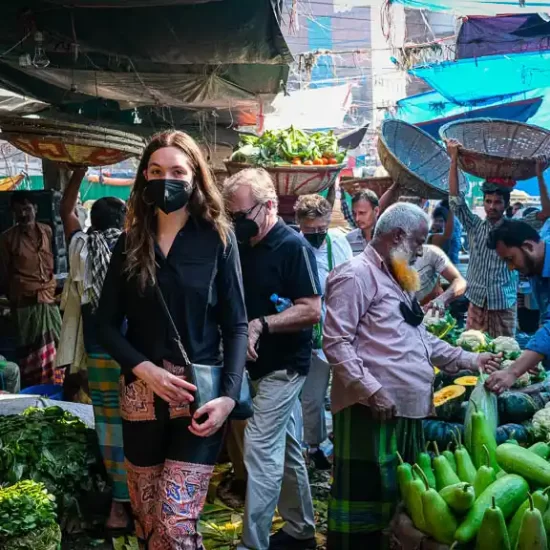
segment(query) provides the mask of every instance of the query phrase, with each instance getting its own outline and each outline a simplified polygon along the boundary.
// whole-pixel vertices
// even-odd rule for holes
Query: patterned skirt
[[[125,464],[122,433],[122,423],[119,406],[119,390],[120,366],[107,354],[93,353],[88,355],[87,369],[88,373],[88,384],[94,410],[95,426],[104,463],[107,472],[112,482],[113,500],[122,502],[129,501],[129,497]]]
[[[423,448],[424,440],[421,420],[397,418],[389,422],[381,422],[373,419],[368,408],[361,405],[354,405],[334,415],[334,480],[329,505],[327,550],[356,550],[361,548],[378,549],[386,548],[386,540],[382,531],[388,527],[398,502],[398,490],[396,476],[397,461],[396,450],[400,452],[406,461],[414,461],[417,453]]]
[[[55,369],[56,349],[60,337],[61,327],[61,316],[57,305],[41,303],[12,309],[17,332],[17,353],[21,376],[21,387],[25,387],[42,384],[62,383],[62,369]]]

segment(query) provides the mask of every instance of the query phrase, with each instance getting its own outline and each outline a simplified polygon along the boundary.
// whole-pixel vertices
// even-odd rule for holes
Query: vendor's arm
[[[449,174],[449,202],[450,208],[464,226],[464,230],[468,232],[478,224],[481,223],[481,219],[471,211],[460,192],[459,185],[458,156],[460,145],[456,140],[449,140],[447,143],[447,150],[451,158]]]
[[[550,216],[550,199],[543,175],[548,165],[548,160],[544,157],[538,157],[536,167],[538,185],[541,205],[541,211],[535,211],[522,217],[520,220],[532,226],[535,230],[540,231],[545,222]]]
[[[388,208],[393,204],[398,201],[400,195],[401,189],[398,183],[394,183],[387,189],[379,200],[379,215],[381,214]]]
[[[81,183],[86,173],[86,167],[76,166],[67,185],[64,190],[60,205],[60,216],[62,220],[64,228],[65,236],[68,242],[70,238],[74,233],[83,229],[80,224],[76,211],[76,207]]]
[[[354,274],[344,269],[333,272],[328,278],[325,295],[327,311],[323,328],[323,349],[336,377],[346,390],[346,392],[355,396],[357,402],[365,402],[383,387],[369,371],[368,367],[357,354],[354,342],[358,326],[368,309],[374,293],[375,283],[363,285]]]
[[[449,262],[441,272],[441,274],[450,284],[446,291],[437,298],[443,305],[445,309],[455,300],[464,295],[467,287],[467,283],[455,266]]]

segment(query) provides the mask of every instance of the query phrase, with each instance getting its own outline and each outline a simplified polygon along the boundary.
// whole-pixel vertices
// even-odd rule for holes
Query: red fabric
[[[495,178],[489,178],[485,181],[490,184],[497,185],[503,187],[513,187],[516,185],[516,181],[511,179]]]

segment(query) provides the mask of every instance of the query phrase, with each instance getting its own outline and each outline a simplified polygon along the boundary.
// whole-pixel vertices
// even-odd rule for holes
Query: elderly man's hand
[[[372,412],[374,418],[383,422],[391,420],[396,415],[396,408],[395,404],[391,398],[383,388],[381,388],[368,399],[368,404]]]
[[[486,352],[484,353],[480,353],[477,358],[476,364],[479,369],[480,367],[482,371],[486,373],[491,373],[499,370],[503,355],[502,353],[496,354]]]

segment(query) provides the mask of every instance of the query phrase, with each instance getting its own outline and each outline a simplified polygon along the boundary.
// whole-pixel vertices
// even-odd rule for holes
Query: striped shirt
[[[464,227],[469,239],[470,257],[466,279],[468,284],[466,296],[471,303],[480,308],[485,307],[489,310],[502,310],[511,308],[517,303],[518,272],[508,270],[506,262],[499,257],[496,251],[488,248],[487,243],[489,234],[500,222],[494,225],[490,224],[488,220],[483,220],[472,212],[462,197],[450,197],[450,206],[457,217]]]

